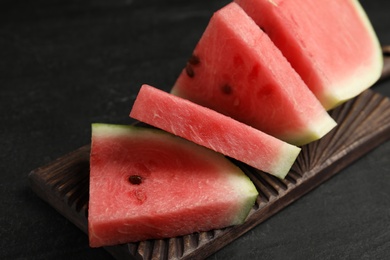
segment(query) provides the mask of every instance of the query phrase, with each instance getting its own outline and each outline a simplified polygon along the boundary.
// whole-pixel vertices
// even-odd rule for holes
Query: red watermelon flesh
[[[236,3],[230,3],[215,13],[194,50],[192,56],[178,78],[171,92],[173,94],[210,108],[292,144],[297,145],[302,145],[318,139],[330,131],[336,124],[279,50],[270,39]]]
[[[270,37],[275,44],[282,52],[326,109],[330,109],[359,94],[378,80],[381,74],[383,63],[383,59],[379,42],[367,16],[357,0],[330,0],[322,1],[304,0],[296,1],[274,0],[235,0],[255,21]]]
[[[240,224],[244,221],[253,205],[258,194],[256,188],[247,176],[237,167],[222,155],[193,143],[160,130],[131,126],[100,124],[93,124],[90,169],[90,190],[88,220],[90,247],[97,247],[150,239],[168,238],[200,231],[205,231]]]
[[[143,85],[140,90],[131,111],[130,116],[136,119],[164,130],[225,155],[243,162],[258,169],[276,176],[283,179],[286,176],[300,151],[300,148],[289,144],[233,119],[208,108],[199,105],[190,101],[170,94],[148,85]]]

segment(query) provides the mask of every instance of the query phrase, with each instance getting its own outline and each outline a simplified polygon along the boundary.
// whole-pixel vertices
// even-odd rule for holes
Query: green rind
[[[241,187],[239,192],[242,194],[245,194],[246,197],[242,204],[241,208],[237,211],[237,214],[232,222],[232,225],[238,225],[244,223],[250,211],[253,207],[258,196],[259,195],[257,190],[253,183],[247,175],[245,175],[245,178],[241,177],[239,178],[241,179],[234,178],[233,177],[231,181],[235,182],[239,181],[243,184],[237,186]]]
[[[318,120],[310,127],[297,133],[290,133],[287,137],[287,135],[281,139],[289,140],[293,140],[294,141],[290,142],[297,146],[300,146],[305,145],[312,142],[320,139],[330,132],[331,130],[337,126],[337,124],[330,116],[328,117],[321,117],[321,120]]]
[[[286,177],[289,172],[289,171],[296,160],[301,150],[301,148],[294,146],[283,146],[282,150],[278,159],[279,160],[275,160],[275,162],[273,166],[275,172],[274,176],[279,177],[277,178],[283,179]]]

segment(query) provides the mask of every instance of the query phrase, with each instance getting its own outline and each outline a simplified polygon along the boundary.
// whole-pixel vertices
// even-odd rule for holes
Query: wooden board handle
[[[382,47],[382,51],[384,59],[384,64],[382,74],[380,80],[385,80],[389,78],[390,76],[390,45],[385,45],[383,46]]]

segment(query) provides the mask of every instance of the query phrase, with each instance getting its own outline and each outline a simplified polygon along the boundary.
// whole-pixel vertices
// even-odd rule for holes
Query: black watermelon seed
[[[197,65],[201,62],[200,61],[199,57],[193,54],[190,58],[189,57],[188,63],[192,65]]]
[[[186,70],[187,75],[191,78],[193,78],[195,75],[194,71],[190,63],[187,63],[185,70]]]
[[[132,175],[129,177],[129,181],[131,184],[138,185],[142,183],[142,177],[138,175]]]
[[[229,95],[230,94],[234,91],[233,90],[231,86],[227,84],[226,84],[221,87],[221,91],[225,94]]]

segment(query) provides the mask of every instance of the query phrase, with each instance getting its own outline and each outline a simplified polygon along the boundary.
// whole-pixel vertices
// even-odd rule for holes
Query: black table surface
[[[128,124],[133,122],[128,115],[141,83],[147,83],[162,89],[169,90],[196,44],[213,12],[230,1],[160,0],[99,0],[95,1],[77,0],[39,0],[35,1],[1,1],[0,6],[0,134],[1,138],[0,175],[0,259],[111,259],[106,250],[89,248],[87,235],[33,193],[29,186],[27,177],[30,171],[90,142],[90,126],[91,122],[122,123]],[[390,142],[386,142],[369,153],[308,194],[211,256],[210,259],[386,259],[390,252]],[[390,1],[386,0],[361,0],[382,44],[390,44]],[[371,88],[390,98],[390,82],[385,81]]]

